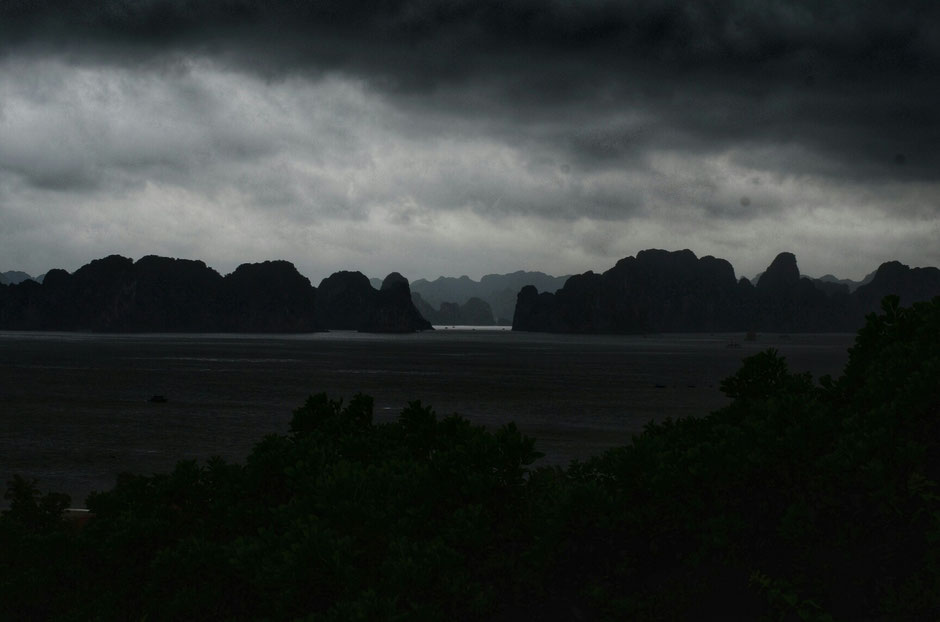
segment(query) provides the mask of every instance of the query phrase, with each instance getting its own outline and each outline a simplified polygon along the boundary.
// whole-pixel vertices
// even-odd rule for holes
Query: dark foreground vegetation
[[[262,439],[243,464],[182,462],[169,474],[121,477],[114,489],[86,500],[95,516],[81,526],[60,516],[69,498],[37,492],[34,483],[15,477],[7,491],[10,508],[0,520],[0,600],[7,619],[540,620],[750,619],[755,620],[934,620],[940,613],[940,298],[905,309],[890,297],[859,333],[842,377],[835,380],[792,373],[773,350],[751,357],[721,386],[733,402],[708,416],[649,425],[631,444],[566,469],[530,467],[539,455],[532,441],[511,425],[489,432],[457,416],[440,418],[418,401],[407,406],[395,424],[374,425],[371,398],[359,395],[344,403],[317,394],[295,412],[288,434]]]

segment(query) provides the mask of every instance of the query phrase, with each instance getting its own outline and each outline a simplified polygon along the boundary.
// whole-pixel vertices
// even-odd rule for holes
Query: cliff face
[[[756,286],[758,292],[768,295],[787,295],[799,286],[800,274],[795,255],[789,252],[781,252],[762,274]]]
[[[388,286],[377,292],[361,273],[339,272],[324,280],[319,291],[286,260],[242,265],[224,278],[200,261],[147,256],[136,262],[116,255],[93,261],[72,274],[62,270],[50,270],[42,284],[29,280],[16,285],[0,285],[0,329],[23,330],[59,330],[111,332],[310,332],[328,328],[388,332],[407,332],[431,328],[411,302],[407,279],[390,275]]]
[[[359,272],[339,271],[322,280],[317,290],[318,305],[317,310],[317,318],[320,324],[328,329],[349,330],[359,330],[364,323],[375,301],[376,292],[366,276]]]
[[[112,300],[112,305],[100,318],[100,323],[93,328],[98,330],[148,332],[168,330],[191,331],[197,332],[218,330],[219,317],[225,310],[220,307],[223,277],[200,261],[148,256],[137,261],[123,280],[119,282],[120,291]]]
[[[709,256],[698,258],[689,250],[677,251],[649,250],[621,260],[612,268],[600,275],[589,272],[569,278],[564,287],[555,293],[538,293],[534,287],[525,287],[518,293],[512,330],[587,333],[703,332],[754,330],[789,332],[855,331],[866,313],[876,310],[884,294],[900,294],[903,305],[940,295],[940,271],[935,268],[910,268],[896,262],[885,263],[870,282],[850,294],[847,285],[828,283],[821,285],[800,275],[793,253],[780,253],[762,275],[755,288],[746,278],[736,282],[733,268],[727,261]]]
[[[788,332],[813,332],[849,330],[849,319],[853,302],[839,291],[830,291],[830,286],[820,287],[811,279],[800,276],[795,256],[791,253],[780,253],[762,275],[752,295],[743,299],[745,313],[743,318],[752,329]]]
[[[512,324],[513,330],[544,332],[578,332],[565,322],[561,315],[557,310],[556,299],[556,294],[546,293],[539,293],[535,286],[527,285],[522,288],[518,295]],[[588,275],[580,275],[584,277]]]
[[[224,278],[200,261],[148,256],[135,261],[115,255],[90,262],[74,273],[51,269],[41,283],[29,279],[16,284],[0,284],[0,330],[84,330],[110,332],[224,331],[229,332],[306,332],[328,328],[377,332],[407,332],[430,329],[431,324],[415,304],[442,323],[492,324],[493,313],[486,301],[475,297],[460,304],[442,304],[437,312],[411,291],[408,281],[398,273],[388,275],[378,290],[359,272],[336,272],[315,288],[289,262],[277,261],[243,265]],[[513,330],[560,332],[611,333],[733,331],[750,330],[788,332],[855,331],[866,313],[877,310],[884,295],[898,294],[903,305],[940,295],[940,271],[936,268],[911,268],[898,262],[886,262],[852,293],[845,284],[801,277],[793,254],[780,253],[754,286],[746,279],[737,280],[729,262],[709,256],[698,258],[690,251],[647,250],[621,260],[604,274],[587,273],[570,277],[556,293],[541,293],[531,284],[518,290],[513,318]],[[525,278],[525,272],[511,276]]]
[[[704,331],[727,330],[736,323],[740,294],[731,265],[726,261],[709,257],[698,258],[690,251],[669,252],[651,249],[621,260],[611,269],[600,275],[591,272],[570,277],[563,288],[554,294],[537,294],[533,288],[527,288],[520,292],[513,324],[514,330],[539,330],[595,333],[634,333],[668,331]]]
[[[130,303],[128,299],[133,278],[134,264],[132,260],[116,255],[112,255],[91,262],[70,275],[63,270],[51,270],[39,291],[41,297],[42,315],[41,328],[65,330],[113,330],[112,326],[128,309]]]
[[[307,278],[301,275],[291,263],[284,261],[268,261],[258,264],[243,264],[225,278],[224,306],[226,310],[224,322],[226,332],[312,332],[321,328],[315,317],[317,293]]]
[[[0,317],[3,327],[48,330],[86,330],[106,332],[210,332],[214,331],[259,332],[311,331],[317,329],[313,314],[315,291],[288,261],[241,265],[233,274],[223,277],[200,261],[196,261],[147,256],[136,262],[118,255],[90,262],[71,275],[63,270],[50,270],[41,286],[22,288],[13,301],[7,296],[7,304],[0,304],[9,313]]]
[[[135,263],[129,259],[115,255],[93,261],[70,275],[62,270],[51,270],[41,285],[25,282],[13,287],[13,296],[5,296],[5,313],[0,314],[5,327],[47,330],[83,330],[123,332],[174,331],[211,331],[217,324],[219,311],[218,302],[223,280],[221,276],[201,262],[147,256]]]
[[[380,289],[376,290],[366,276],[359,272],[336,272],[322,281],[317,291],[317,305],[319,322],[328,329],[353,330],[364,332],[411,332],[431,329],[431,325],[414,306],[408,282],[402,275],[393,272],[385,278]]]
[[[420,314],[413,303],[408,280],[398,273],[393,272],[385,278],[380,289],[377,293],[371,308],[359,330],[366,332],[413,332],[417,330],[428,330],[432,328],[431,323]]]
[[[877,304],[885,295],[894,294],[899,296],[901,305],[907,306],[916,301],[925,300],[940,294],[940,269],[934,267],[920,268],[911,268],[895,260],[881,265],[875,273],[871,281],[858,287],[853,294],[868,307],[873,303]]]

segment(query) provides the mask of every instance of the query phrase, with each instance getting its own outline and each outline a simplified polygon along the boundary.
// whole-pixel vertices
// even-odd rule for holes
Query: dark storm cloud
[[[202,53],[273,77],[292,72],[340,71],[365,77],[373,86],[395,93],[440,93],[453,89],[463,95],[471,112],[508,114],[502,107],[515,106],[529,112],[595,114],[626,105],[655,111],[659,127],[670,127],[693,147],[707,140],[730,141],[741,137],[804,141],[836,158],[863,157],[872,171],[916,176],[937,163],[929,145],[938,138],[938,89],[929,78],[940,69],[940,11],[933,2],[825,3],[804,1],[672,2],[657,0],[622,2],[495,1],[280,2],[163,0],[89,3],[76,0],[40,0],[33,2],[5,2],[0,11],[0,46],[8,53],[18,50],[65,52],[112,63],[147,62],[162,52]],[[586,142],[573,136],[585,158],[621,156],[619,137]],[[905,170],[893,168],[898,154],[903,155]],[[473,89],[488,94],[474,104]]]
[[[143,43],[158,46],[223,38],[249,39],[253,33],[280,32],[280,42],[293,35],[292,46],[316,33],[370,44],[412,44],[420,54],[422,45],[444,45],[444,40],[475,41],[486,48],[463,50],[467,59],[487,52],[532,49],[570,51],[609,49],[685,64],[714,61],[773,61],[800,52],[834,52],[862,64],[896,70],[911,66],[936,52],[928,21],[935,10],[931,2],[824,3],[804,1],[769,1],[692,3],[658,0],[614,2],[586,0],[582,2],[468,0],[447,2],[414,1],[350,2],[343,1],[297,2],[226,0],[191,2],[184,0],[154,0],[89,3],[78,0],[12,0],[2,4],[6,35],[18,33],[19,42],[47,36]],[[352,56],[351,51],[339,51],[333,57]]]

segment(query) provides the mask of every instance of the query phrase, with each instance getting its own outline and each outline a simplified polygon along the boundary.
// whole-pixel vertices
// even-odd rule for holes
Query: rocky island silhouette
[[[487,276],[478,283],[465,277],[415,281],[423,293],[413,291],[406,278],[394,271],[376,288],[362,272],[339,271],[322,280],[317,288],[289,262],[283,260],[244,264],[225,277],[199,260],[146,256],[136,261],[116,254],[95,260],[71,273],[61,269],[50,270],[40,283],[30,278],[0,285],[0,330],[38,330],[111,332],[190,332],[295,333],[335,330],[389,333],[428,330],[435,324],[493,325],[505,313],[504,297],[516,287],[512,327],[518,331],[585,333],[725,332],[734,331],[817,332],[853,332],[886,295],[898,295],[903,305],[940,295],[940,270],[933,267],[911,268],[896,261],[883,263],[865,282],[854,287],[829,275],[819,280],[801,276],[793,253],[780,252],[756,283],[737,277],[729,261],[711,256],[698,257],[690,250],[671,251],[651,249],[623,259],[601,275],[591,271],[562,280],[536,271]]]

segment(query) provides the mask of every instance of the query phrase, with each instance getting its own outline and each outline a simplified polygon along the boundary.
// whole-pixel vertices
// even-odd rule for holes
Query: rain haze
[[[41,0],[0,4],[0,269],[41,273],[56,266],[70,270],[113,252],[134,258],[154,254],[203,260],[224,275],[243,263],[286,258],[315,283],[336,270],[358,270],[377,277],[396,269],[411,279],[529,270],[563,274],[604,269],[644,248],[688,249],[730,260],[739,276],[754,276],[781,251],[794,251],[805,274],[858,279],[892,258],[913,266],[940,265],[940,48],[940,7],[928,2],[825,3],[789,1],[718,2],[491,1],[347,3],[149,0],[100,3]]]

